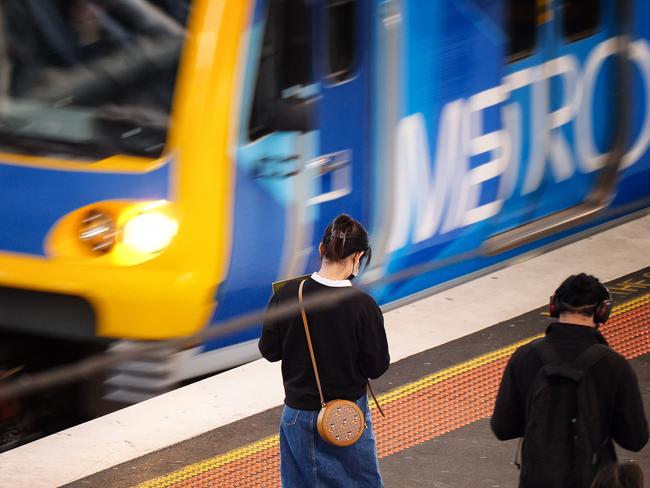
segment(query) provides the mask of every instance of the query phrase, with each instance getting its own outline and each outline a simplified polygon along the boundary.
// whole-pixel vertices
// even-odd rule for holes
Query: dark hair
[[[320,246],[322,256],[329,261],[338,262],[357,252],[364,252],[364,267],[367,267],[371,259],[371,249],[369,245],[368,233],[361,223],[346,214],[341,214],[334,219],[326,228],[323,235]]]
[[[593,481],[591,488],[644,488],[644,475],[642,470],[635,462],[626,462],[624,463],[615,463],[604,466],[599,472]]]
[[[560,312],[568,311],[589,316],[593,315],[595,311],[595,306],[601,302],[610,299],[608,289],[595,277],[584,273],[580,273],[569,277],[554,291],[560,307]],[[593,305],[593,307],[588,306]]]

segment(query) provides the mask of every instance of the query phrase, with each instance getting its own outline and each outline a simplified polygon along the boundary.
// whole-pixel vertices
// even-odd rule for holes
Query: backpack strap
[[[536,340],[532,343],[532,347],[539,357],[544,365],[554,365],[563,363],[563,361],[557,352],[554,346],[548,341],[542,338]]]
[[[598,343],[590,346],[577,357],[572,366],[584,376],[588,370],[603,358],[609,354],[611,350],[608,346]],[[600,440],[594,439],[593,433],[589,432],[587,435],[588,442],[590,443],[592,451],[590,462],[592,470],[596,467],[603,453],[612,440],[607,434]],[[576,477],[579,477],[579,469],[576,464]]]
[[[586,371],[603,357],[609,353],[609,347],[599,344],[593,344],[580,354],[574,361],[570,362],[563,361],[552,344],[548,341],[541,339],[534,342],[532,346],[543,363],[543,371],[548,375],[566,377],[576,382],[580,381]]]
[[[609,353],[610,347],[597,343],[591,345],[584,351],[572,362],[567,363],[561,359],[555,348],[550,342],[542,339],[538,339],[532,343],[532,347],[545,365],[551,365],[570,364],[574,369],[584,372]]]

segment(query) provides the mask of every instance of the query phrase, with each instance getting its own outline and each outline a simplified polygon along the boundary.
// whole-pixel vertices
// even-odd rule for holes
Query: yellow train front
[[[226,234],[231,186],[227,148],[232,100],[229,95],[238,41],[229,31],[237,32],[246,12],[235,4],[227,7],[230,25],[222,24],[216,12],[208,12],[208,2],[195,2],[191,28],[202,30],[202,36],[188,34],[188,2],[170,2],[169,10],[144,2],[108,2],[104,8],[92,2],[45,2],[36,9],[34,2],[7,2],[1,11],[7,28],[3,82],[0,172],[0,240],[1,330],[82,340],[106,338],[161,339],[192,333],[207,322],[214,306],[214,285],[220,281],[229,244]],[[219,45],[220,62],[213,62]]]
[[[8,1],[0,9],[2,26],[0,128],[0,381],[43,370],[102,351],[115,339],[156,340],[192,334],[208,323],[215,306],[215,290],[225,273],[232,185],[228,150],[238,42],[247,11],[235,1],[225,6],[206,1],[152,2],[132,1],[96,2],[76,1]],[[0,446],[5,449],[67,423],[60,412],[72,412],[85,402],[78,400],[83,393],[74,387],[0,404]]]

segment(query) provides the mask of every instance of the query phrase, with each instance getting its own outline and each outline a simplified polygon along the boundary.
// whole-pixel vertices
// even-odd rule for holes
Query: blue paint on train
[[[249,311],[253,311],[265,305],[262,301],[268,298],[271,284],[276,278],[282,255],[284,206],[259,185],[259,180],[250,172],[238,167],[236,181],[236,189],[235,214],[231,261],[227,279],[219,288],[217,299],[217,309],[212,321],[219,322]],[[259,330],[252,328],[207,342],[204,347],[207,351],[252,339],[259,335]]]
[[[347,211],[368,224],[372,239],[385,235],[388,242],[372,242],[385,250],[378,272],[385,277],[417,265],[456,256],[477,249],[491,236],[583,202],[592,191],[613,144],[616,73],[613,51],[620,29],[615,2],[600,0],[600,27],[577,41],[563,35],[564,21],[560,2],[550,2],[555,14],[535,26],[537,41],[532,52],[513,62],[508,62],[508,33],[503,31],[506,2],[495,0],[444,0],[433,2],[403,0],[397,12],[392,2],[358,2],[360,12],[355,53],[361,58],[352,78],[333,84],[327,79],[322,16],[313,14],[316,90],[321,97],[315,143],[301,155],[304,161],[352,147],[350,191],[339,198],[312,206],[300,217],[310,233],[309,257],[292,270],[296,275],[312,271],[318,264],[317,245],[325,224],[338,213]],[[222,300],[216,320],[263,307],[270,295],[270,281],[286,277],[286,237],[282,234],[292,219],[291,176],[282,182],[252,181],[242,169],[251,164],[240,148],[238,176],[248,180],[237,187],[232,270],[220,295]],[[648,146],[650,142],[650,53],[647,28],[641,20],[649,15],[648,6],[637,1],[631,40],[633,84],[628,151],[610,210],[589,225],[596,225],[648,205],[650,195]],[[388,303],[547,245],[589,226],[581,226],[492,257],[477,257],[371,290],[380,303]],[[393,153],[387,156],[394,173],[379,164],[386,141],[384,111],[377,107],[390,102],[397,108],[399,120],[390,137],[394,137]],[[266,220],[247,224],[249,196],[265,190],[271,202]],[[241,141],[242,148],[250,144],[266,152],[280,135],[272,134],[266,142]],[[254,69],[249,67],[244,98],[252,96]],[[311,197],[324,191],[325,178],[309,187]],[[376,215],[386,198],[392,198],[387,215]],[[236,247],[260,233],[266,237],[244,246],[245,253]],[[251,261],[257,263],[253,279],[244,268]],[[398,81],[392,84],[386,79],[399,66]],[[260,36],[251,43],[251,54],[259,52]],[[389,59],[389,48],[397,48],[397,61]],[[298,143],[298,137],[287,135],[285,142]],[[314,11],[322,8],[321,2],[313,3]],[[285,248],[275,246],[279,240],[284,240]],[[279,155],[292,152],[286,147]]]
[[[325,31],[319,11],[316,7],[311,13],[313,26],[311,47],[315,61],[313,65],[313,83],[300,89],[299,96],[318,98],[318,108],[314,115],[318,129],[303,134],[296,132],[275,132],[251,141],[248,131],[248,116],[256,84],[257,64],[263,38],[264,19],[255,15],[256,23],[251,30],[248,61],[243,82],[243,116],[238,138],[237,171],[234,218],[235,222],[230,268],[225,283],[219,287],[217,309],[212,321],[217,323],[237,315],[265,307],[270,295],[272,282],[300,274],[318,266],[318,246],[322,230],[331,219],[343,211],[363,220],[368,204],[367,193],[359,190],[367,186],[365,180],[368,170],[370,104],[369,75],[370,52],[365,49],[357,49],[353,68],[344,81],[333,78],[326,58]],[[259,336],[259,329],[251,329],[206,343],[204,350],[212,350]],[[356,30],[358,47],[370,45],[370,18],[358,15]],[[319,166],[317,156],[337,155],[347,162],[342,169],[330,172]],[[364,9],[369,8],[369,0],[357,2]],[[352,193],[347,186],[358,189]]]
[[[0,194],[0,251],[39,255],[45,255],[44,247],[47,235],[57,221],[68,213],[86,205],[101,201],[126,199],[137,200],[145,199],[150,200],[168,199],[170,163],[167,162],[155,170],[144,174],[89,172],[33,167],[0,162],[0,178],[3,190]]]
[[[455,2],[437,2],[426,7],[417,6],[417,18],[410,21],[406,9],[408,67],[405,75],[410,84],[407,96],[410,103],[399,133],[408,146],[402,153],[415,174],[429,176],[421,167],[426,166],[435,177],[416,188],[410,187],[400,195],[410,201],[410,209],[397,216],[410,222],[408,227],[393,226],[405,239],[397,239],[389,258],[388,275],[413,266],[455,256],[479,248],[484,240],[495,234],[583,202],[594,186],[606,156],[598,156],[612,149],[614,126],[614,64],[611,54],[617,25],[613,2],[601,2],[601,26],[595,34],[575,42],[556,37],[562,21],[560,9],[556,9],[555,19],[538,27],[539,46],[524,60],[508,64],[498,42],[492,42],[476,24],[463,23]],[[440,283],[462,276],[548,244],[569,234],[565,232],[497,256],[473,259],[374,290],[383,303],[402,298]],[[650,85],[650,77],[636,73],[631,107],[633,123],[632,138],[643,149],[622,164],[634,164],[620,173],[619,188],[625,188],[627,202],[649,196],[650,185],[629,178],[630,171],[648,173],[647,132],[640,129],[650,114],[644,101]],[[633,37],[632,52],[637,71],[645,69],[650,58],[645,51],[647,33],[636,30]],[[445,150],[448,137],[463,138],[467,129],[471,133],[459,152]],[[471,124],[478,124],[467,111],[475,110],[478,104],[481,126],[472,134]],[[511,153],[506,169],[494,169],[504,152]],[[478,193],[474,201],[463,201],[457,196],[470,191]],[[419,190],[428,194],[423,204],[409,195]],[[425,225],[432,222],[431,207],[442,215],[437,225]],[[592,226],[620,214],[613,209]],[[439,80],[434,73],[443,71],[439,63],[451,68]],[[590,160],[588,137],[594,139],[595,149]],[[477,158],[475,145],[481,146],[482,158]],[[479,182],[473,185],[462,182],[467,177]],[[451,193],[436,201],[434,193]],[[461,210],[461,218],[454,221],[455,208]],[[444,29],[435,20],[447,19]],[[480,61],[490,56],[494,65]],[[612,206],[622,201],[619,193]],[[438,168],[450,165],[446,173]],[[418,32],[420,24],[428,28]],[[628,211],[648,203],[630,207]],[[456,172],[459,165],[467,167]]]

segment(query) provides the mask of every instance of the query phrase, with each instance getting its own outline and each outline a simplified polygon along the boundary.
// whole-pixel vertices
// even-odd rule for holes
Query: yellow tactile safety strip
[[[380,404],[385,405],[435,384],[493,361],[511,354],[519,347],[540,336],[534,336],[505,347],[451,367],[402,386],[378,396]],[[178,471],[157,479],[151,480],[138,485],[138,488],[162,488],[187,479],[245,457],[279,445],[279,436],[275,434],[259,441],[204,461],[186,467]]]
[[[611,315],[612,318],[627,312],[640,306],[650,303],[650,294],[646,294],[633,299],[616,306],[613,309]]]
[[[466,372],[493,361],[510,355],[519,347],[542,335],[541,334],[523,340],[500,349],[485,354],[478,357],[443,370],[397,388],[383,394],[378,397],[380,404],[384,405],[392,402],[453,377]]]
[[[266,452],[271,456],[277,457],[279,450],[279,437],[277,434],[223,454],[186,467],[180,470],[158,478],[140,484],[137,488],[165,488],[179,483],[184,484],[196,477],[213,470],[231,463],[236,464],[247,461],[247,457]],[[471,371],[509,356],[519,347],[544,334],[539,334],[448,368],[394,389],[378,397],[381,404],[385,406],[442,382],[462,375]],[[612,313],[612,319],[646,305],[650,304],[650,293],[628,301],[616,306]],[[611,331],[610,334],[617,335],[617,331]],[[203,483],[198,483],[203,486],[210,486]]]
[[[218,456],[187,467],[180,471],[169,476],[175,475],[178,473],[184,473],[183,477],[175,480],[174,482],[187,478],[186,471],[191,472],[191,477],[204,472],[213,469],[274,447],[279,444],[279,438],[277,434],[272,435],[248,445],[242,447]],[[141,486],[169,486],[169,484],[161,485],[150,485],[146,484]],[[197,467],[200,469],[192,469]]]

